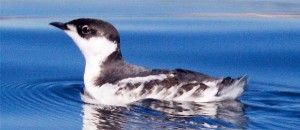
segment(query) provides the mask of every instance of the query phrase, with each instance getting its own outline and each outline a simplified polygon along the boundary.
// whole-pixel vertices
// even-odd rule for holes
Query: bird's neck
[[[86,57],[86,63],[84,77],[84,81],[85,87],[96,87],[97,85],[97,80],[101,80],[102,77],[103,79],[105,69],[109,66],[109,64],[116,62],[123,61],[122,56],[120,50],[119,51],[118,49],[113,52],[107,55],[101,55],[93,57]]]

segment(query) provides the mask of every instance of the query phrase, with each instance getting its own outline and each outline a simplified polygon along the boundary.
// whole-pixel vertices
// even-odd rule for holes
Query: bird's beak
[[[65,30],[69,30],[69,29],[65,23],[57,22],[51,22],[50,25],[52,25],[60,29]]]

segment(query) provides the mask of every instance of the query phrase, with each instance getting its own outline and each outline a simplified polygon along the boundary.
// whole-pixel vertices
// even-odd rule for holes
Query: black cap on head
[[[120,39],[119,34],[115,27],[109,23],[105,21],[96,19],[84,18],[79,18],[81,19],[76,19],[71,21],[67,23],[54,22],[50,23],[50,24],[63,30],[69,30],[68,26],[66,25],[74,25],[72,26],[76,27],[77,33],[82,37],[86,39],[88,39],[92,37],[104,37],[113,42],[120,43]]]

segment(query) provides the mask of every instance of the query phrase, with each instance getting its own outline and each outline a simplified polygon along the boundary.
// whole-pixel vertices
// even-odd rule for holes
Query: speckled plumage
[[[120,39],[117,30],[110,24],[102,20],[92,19],[77,19],[66,23],[61,23],[55,22],[50,24],[55,26],[63,30],[71,37],[82,52],[86,60],[85,75],[84,73],[85,92],[84,96],[89,98],[96,102],[107,105],[123,105],[140,100],[141,99],[150,98],[164,100],[186,101],[203,102],[219,101],[223,100],[234,99],[241,95],[247,82],[247,77],[245,76],[235,79],[229,77],[225,78],[216,78],[200,73],[188,70],[182,69],[169,70],[163,69],[151,69],[133,65],[127,63],[123,60],[120,48]]]

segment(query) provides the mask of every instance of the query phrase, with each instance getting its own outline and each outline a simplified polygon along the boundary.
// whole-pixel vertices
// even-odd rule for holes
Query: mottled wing
[[[196,81],[200,83],[204,81],[210,81],[217,80],[217,78],[211,77],[207,75],[197,72],[183,69],[175,69],[174,72],[175,76],[177,77],[179,81],[184,82],[191,82]]]

